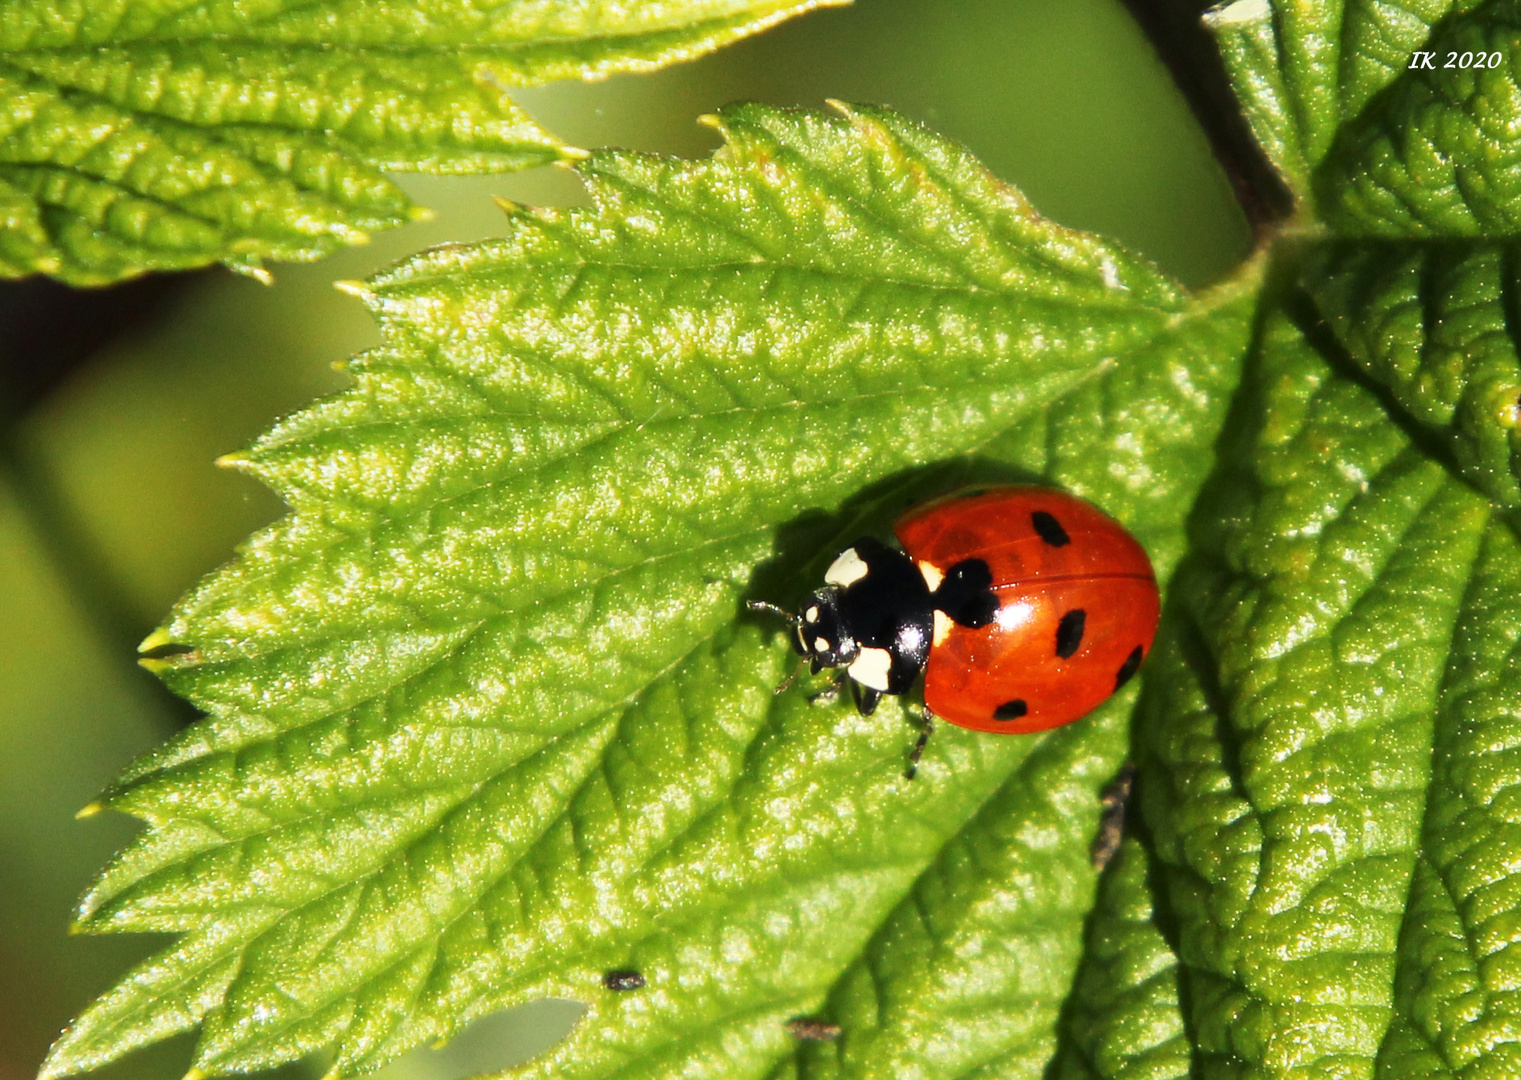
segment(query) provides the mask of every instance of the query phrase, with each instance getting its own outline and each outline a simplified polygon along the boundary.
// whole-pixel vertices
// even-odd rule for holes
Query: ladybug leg
[[[881,697],[880,691],[865,686],[853,680],[850,684],[854,702],[860,714],[864,716],[869,716],[874,712]]]
[[[904,775],[905,779],[911,780],[915,778],[918,765],[928,741],[934,729],[933,719],[934,715],[926,705],[922,711],[920,719],[920,733],[916,742],[909,754],[909,763]]]
[[[838,698],[846,673],[841,670],[836,672],[829,684],[807,698],[810,704],[820,703],[829,704]]]

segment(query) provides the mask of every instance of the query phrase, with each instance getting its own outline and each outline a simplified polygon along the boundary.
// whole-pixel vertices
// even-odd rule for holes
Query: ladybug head
[[[812,661],[811,667],[814,674],[826,667],[838,667],[851,664],[860,654],[860,646],[844,613],[841,601],[843,590],[840,586],[829,584],[816,591],[809,597],[796,621],[794,646],[798,652]]]

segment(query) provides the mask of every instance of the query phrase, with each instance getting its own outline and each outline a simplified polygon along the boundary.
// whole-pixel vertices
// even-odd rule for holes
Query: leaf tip
[[[139,665],[157,674],[187,660],[198,661],[199,653],[196,648],[178,641],[166,627],[160,627],[139,643]]]
[[[236,273],[253,279],[263,285],[272,286],[275,282],[275,277],[268,269],[258,263],[229,260],[223,264]]]
[[[332,283],[334,288],[343,293],[367,302],[374,298],[374,293],[364,282],[355,280],[339,280]]]
[[[74,816],[76,820],[83,820],[91,818],[99,814],[105,807],[104,803],[99,800],[95,800],[86,805],[76,812]],[[72,924],[69,932],[75,933]]]
[[[1268,0],[1233,0],[1208,9],[1199,17],[1206,28],[1213,30],[1221,27],[1261,21],[1271,17],[1271,8]]]
[[[234,451],[220,456],[213,460],[216,467],[235,470],[247,468],[253,462],[246,451]]]
[[[153,631],[140,642],[138,648],[138,653],[148,653],[162,648],[173,643],[173,637],[165,626],[160,626]]]
[[[593,155],[592,151],[579,147],[563,145],[557,148],[560,157],[555,163],[571,167],[580,162],[590,159]]]
[[[183,1075],[182,1080],[207,1080],[209,1074],[198,1067],[192,1067]],[[330,1072],[329,1077],[334,1076]]]
[[[158,677],[163,677],[179,668],[198,663],[202,659],[197,650],[185,648],[176,650],[168,655],[139,657],[138,666]]]

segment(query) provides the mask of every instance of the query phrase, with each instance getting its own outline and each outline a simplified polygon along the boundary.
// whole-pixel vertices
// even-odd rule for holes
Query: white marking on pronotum
[[[841,553],[834,561],[824,575],[825,583],[847,588],[867,575],[869,568],[853,547]]]
[[[814,650],[820,653],[824,653],[829,651],[829,643],[823,638],[817,638],[814,642]]]
[[[927,561],[921,560],[917,564],[929,590],[933,592],[938,588],[944,579],[944,571]]]
[[[884,691],[888,689],[892,655],[884,648],[864,648],[847,669],[848,675],[857,682],[873,690]]]
[[[1268,0],[1236,0],[1236,2],[1219,5],[1203,13],[1201,19],[1207,27],[1214,28],[1264,20],[1271,17],[1271,10]]]
[[[818,621],[820,612],[816,605],[808,608],[805,612],[804,618],[809,623],[814,623]]]
[[[951,620],[943,611],[936,609],[933,614],[933,644],[937,646],[942,644],[950,634],[953,625]]]

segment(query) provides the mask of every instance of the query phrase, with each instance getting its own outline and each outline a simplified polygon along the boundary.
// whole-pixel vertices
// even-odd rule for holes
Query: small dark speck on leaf
[[[786,1026],[790,1034],[798,1040],[820,1042],[834,1041],[840,1036],[841,1030],[839,1026],[813,1017],[797,1017],[788,1021]]]
[[[643,988],[646,984],[646,980],[640,972],[631,970],[614,970],[606,973],[603,977],[603,983],[606,988],[613,991],[629,991]]]
[[[1098,832],[1090,848],[1090,860],[1095,869],[1102,870],[1118,851],[1123,835],[1127,805],[1132,791],[1136,770],[1134,764],[1126,763],[1101,794],[1101,802],[1103,809]]]

